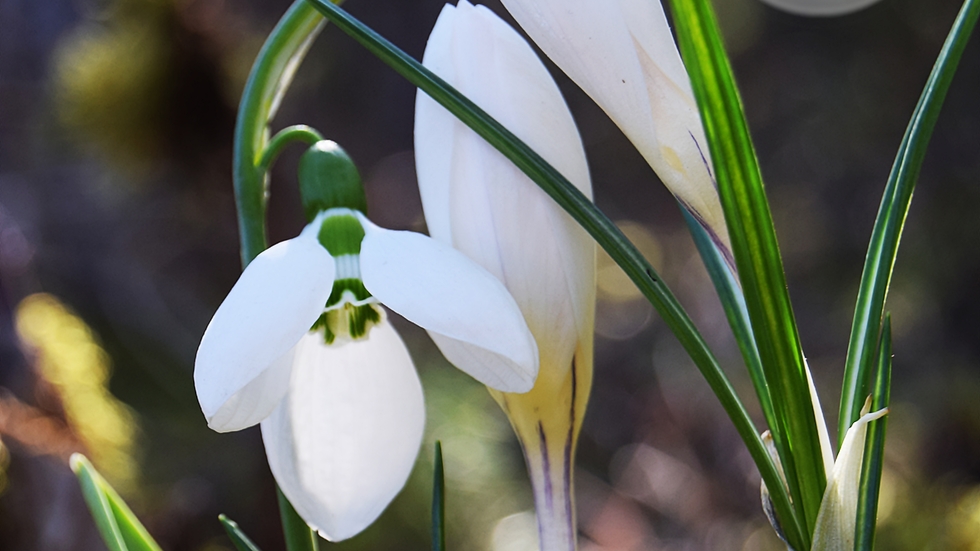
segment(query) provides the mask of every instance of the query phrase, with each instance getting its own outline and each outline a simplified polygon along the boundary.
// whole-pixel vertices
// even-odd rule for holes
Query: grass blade
[[[466,124],[509,159],[547,193],[581,225],[608,252],[656,309],[691,357],[722,405],[759,468],[761,475],[772,488],[774,505],[784,519],[794,519],[789,497],[755,427],[725,374],[695,326],[669,289],[650,265],[618,228],[565,178],[525,144],[467,98],[394,45],[327,0],[307,0],[325,17]],[[795,521],[790,521],[789,533],[798,533]]]
[[[250,540],[239,527],[237,523],[223,514],[219,515],[219,521],[232,541],[237,551],[260,551],[258,547]]]
[[[442,449],[440,441],[436,441],[433,474],[432,520],[432,551],[445,551],[446,547],[445,542],[445,486]]]
[[[70,460],[70,465],[80,482],[84,497],[95,520],[97,526],[108,548],[112,551],[162,551],[159,546],[125,502],[83,455],[75,453]]]
[[[857,515],[855,533],[855,551],[872,551],[874,544],[878,501],[883,467],[884,445],[888,415],[871,422],[868,426],[859,489]],[[892,341],[890,316],[886,314],[877,354],[874,391],[872,395],[872,411],[878,411],[889,406],[892,368]]]
[[[980,14],[980,0],[966,0],[961,9],[942,48],[918,102],[901,143],[884,191],[870,241],[858,293],[846,360],[839,415],[839,439],[843,439],[846,430],[859,416],[860,409],[869,393],[870,377],[875,355],[875,342],[880,332],[882,314],[895,263],[902,232],[922,162],[943,102],[965,47]]]
[[[649,264],[613,223],[559,173],[532,150],[460,93],[389,42],[339,8],[324,0],[308,0],[326,17],[383,61],[446,108],[512,161],[586,229],[624,270],[658,311],[697,365],[728,414],[760,469],[761,476],[775,489],[774,502],[781,514],[792,516],[788,496],[754,426],[717,361],[676,299]]]
[[[723,254],[705,229],[682,204],[681,210],[706,269],[718,295],[741,352],[754,387],[756,391],[765,420],[770,427],[774,426],[775,418],[772,401],[753,334],[743,293]]]
[[[711,4],[708,0],[671,0],[676,30],[701,113],[714,164],[718,186],[746,303],[773,403],[776,421],[773,434],[799,515],[805,520],[808,533],[812,533],[826,481],[815,418],[805,374],[802,351],[768,203],[754,149],[728,58],[725,52]]]

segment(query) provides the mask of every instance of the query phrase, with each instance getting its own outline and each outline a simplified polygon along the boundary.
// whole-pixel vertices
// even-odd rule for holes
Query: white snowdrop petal
[[[384,322],[373,328],[367,339],[338,346],[326,346],[320,333],[308,333],[297,346],[289,394],[271,416],[262,422],[262,433],[270,467],[279,486],[303,519],[330,541],[339,541],[354,536],[373,522],[403,487],[413,466],[423,435],[425,414],[422,389],[407,349],[389,323]]]
[[[219,430],[234,430],[248,426],[241,423],[254,421],[240,412],[221,411],[226,407],[236,409],[245,404],[256,403],[257,396],[241,396],[229,403],[238,393],[288,352],[310,328],[322,311],[332,289],[335,268],[333,259],[316,239],[316,233],[308,228],[299,237],[279,243],[263,252],[248,265],[213,317],[201,341],[195,363],[194,379],[200,405],[209,423],[216,419]],[[271,401],[276,403],[281,395],[262,397],[263,408]],[[286,373],[289,369],[276,369],[275,373]],[[270,385],[278,391],[283,385]],[[227,425],[228,420],[243,421]]]
[[[381,302],[410,321],[432,332],[481,348],[492,355],[483,355],[479,364],[459,363],[455,365],[483,383],[507,392],[526,392],[533,385],[538,369],[538,357],[536,344],[515,301],[498,279],[456,250],[433,239],[417,233],[382,229],[365,221],[366,234],[361,247],[361,267],[362,279],[367,290]]]

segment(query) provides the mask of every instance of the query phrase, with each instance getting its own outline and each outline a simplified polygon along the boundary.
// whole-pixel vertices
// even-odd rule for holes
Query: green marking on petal
[[[347,255],[358,255],[365,232],[358,218],[349,209],[343,209],[337,214],[329,215],[322,221],[318,236],[318,240],[328,251],[332,256],[337,257]]]
[[[360,303],[368,299],[372,296],[366,289],[360,279],[338,279],[334,283],[332,292],[326,303],[326,309],[338,306],[344,297],[345,293],[349,295],[347,297],[347,302],[356,303]]]
[[[323,329],[325,344],[339,344],[350,341],[358,340],[366,337],[372,328],[380,323],[384,318],[384,313],[376,303],[354,304],[350,302],[343,302],[339,307],[330,309],[323,313],[314,324],[312,330]]]

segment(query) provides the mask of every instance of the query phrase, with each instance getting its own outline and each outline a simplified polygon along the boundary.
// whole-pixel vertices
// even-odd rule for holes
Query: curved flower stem
[[[267,39],[254,63],[243,93],[237,116],[234,143],[233,176],[239,223],[242,263],[246,265],[267,247],[265,231],[265,218],[268,193],[268,175],[262,163],[269,140],[268,123],[275,114],[279,104],[305,54],[324,24],[323,18],[303,0],[297,0],[288,10]]]
[[[269,142],[259,160],[258,164],[258,168],[262,173],[267,173],[278,156],[288,144],[294,141],[301,141],[308,145],[312,145],[324,139],[322,135],[313,128],[306,125],[295,125],[283,129],[276,134]]]
[[[239,224],[242,263],[244,267],[267,247],[265,214],[268,195],[268,167],[286,142],[296,138],[309,139],[318,135],[315,131],[305,132],[297,128],[278,134],[273,143],[269,143],[269,122],[274,116],[295,72],[325,21],[305,0],[295,0],[267,39],[254,63],[244,89],[237,116],[233,152],[233,179]],[[285,497],[279,492],[279,503],[287,547],[291,551],[315,551],[318,547],[317,537],[299,516]]]

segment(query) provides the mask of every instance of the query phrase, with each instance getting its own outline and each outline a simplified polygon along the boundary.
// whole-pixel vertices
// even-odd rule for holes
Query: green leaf
[[[874,546],[878,502],[883,468],[885,434],[887,427],[887,415],[870,423],[867,431],[859,489],[855,536],[855,551],[871,551]],[[891,319],[886,313],[877,354],[874,390],[872,394],[872,411],[877,411],[889,407],[892,367],[892,342]]]
[[[95,469],[85,456],[77,453],[72,455],[69,462],[80,483],[84,498],[91,512],[102,537],[110,551],[160,551],[162,550],[121,497]]]
[[[280,514],[287,551],[319,551],[319,539],[317,535],[298,514],[295,509],[277,486],[277,497],[280,510]]]
[[[843,438],[847,428],[858,418],[860,409],[869,391],[869,377],[874,364],[875,342],[880,332],[882,314],[895,263],[902,232],[922,162],[943,102],[965,47],[980,14],[980,0],[966,0],[963,5],[940,52],[903,137],[884,191],[868,248],[857,299],[849,342],[841,397],[839,419],[839,439]]]
[[[650,265],[615,225],[555,169],[530,148],[471,101],[398,48],[327,0],[309,0],[312,5],[338,27],[435,100],[466,124],[509,159],[547,193],[581,225],[611,256],[658,311],[699,369],[735,426],[771,490],[774,505],[783,518],[794,518],[786,489],[755,427],[718,362],[691,320],[669,289]]]
[[[775,415],[769,390],[753,334],[743,293],[723,254],[702,224],[681,204],[680,209],[711,280],[716,290],[745,362],[767,423],[771,428],[775,423]]]
[[[219,520],[229,537],[232,541],[237,551],[260,551],[258,547],[250,540],[239,527],[237,523],[221,513]]]
[[[776,422],[772,430],[798,514],[805,520],[807,534],[812,532],[826,483],[826,479],[814,413],[804,369],[803,356],[771,215],[754,149],[730,65],[710,2],[706,0],[671,0],[680,47],[698,103],[714,163],[715,173],[738,272],[775,412]],[[809,548],[804,542],[793,541],[795,547]]]
[[[445,483],[444,477],[442,447],[440,441],[436,441],[433,474],[432,520],[432,551],[445,551],[446,547],[445,542],[445,493],[444,489]]]

